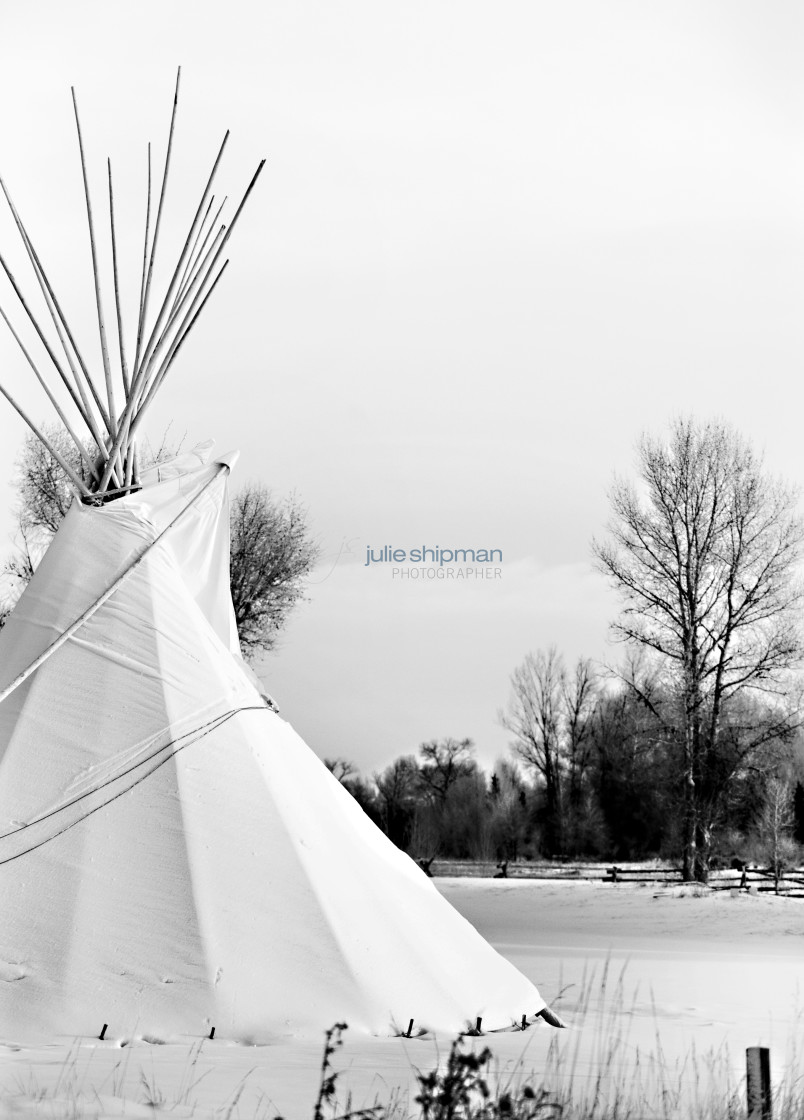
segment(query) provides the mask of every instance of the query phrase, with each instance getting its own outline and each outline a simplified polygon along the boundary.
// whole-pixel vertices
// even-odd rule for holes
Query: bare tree
[[[577,661],[573,674],[564,674],[562,685],[562,701],[565,721],[567,782],[567,799],[573,818],[577,816],[582,803],[584,778],[593,752],[592,716],[596,706],[599,692],[599,685],[590,659],[581,657]]]
[[[506,868],[509,861],[517,859],[525,837],[526,827],[526,793],[517,765],[513,760],[501,759],[496,762],[491,782],[490,797],[490,815],[489,828],[495,856],[501,868]]]
[[[357,802],[363,810],[378,826],[382,826],[381,814],[377,802],[377,793],[373,783],[363,778],[354,763],[341,757],[332,759],[328,758],[323,759],[324,764],[343,787]]]
[[[683,860],[685,878],[707,879],[717,788],[732,778],[735,768],[720,766],[721,749],[727,737],[726,707],[746,689],[761,689],[773,699],[773,717],[766,728],[754,727],[741,752],[743,757],[770,738],[778,738],[791,719],[784,703],[791,670],[799,664],[802,649],[797,616],[803,593],[793,574],[804,536],[793,490],[768,477],[750,446],[725,424],[679,419],[672,424],[667,441],[646,436],[639,443],[640,492],[629,482],[617,480],[609,493],[613,514],[607,542],[592,544],[600,567],[621,594],[624,606],[614,629],[623,638],[653,651],[669,666],[675,685],[676,713],[657,712],[663,723],[672,722],[681,744],[684,807]]]
[[[16,481],[19,498],[19,526],[52,534],[56,531],[73,501],[75,494],[60,466],[36,436],[28,434],[16,462]],[[84,481],[88,481],[84,460],[77,451],[65,429],[55,424],[45,427],[45,433],[53,446]],[[97,452],[97,447],[88,443],[85,448],[93,457]]]
[[[471,757],[474,745],[470,739],[457,740],[452,738],[441,740],[433,740],[419,745],[420,762],[420,782],[441,809],[445,806],[450,790],[460,778],[476,771],[476,764]]]
[[[768,859],[770,869],[774,877],[774,891],[778,894],[780,881],[783,877],[785,868],[792,864],[797,847],[792,838],[794,822],[793,801],[793,785],[787,778],[777,775],[772,775],[766,778],[759,821],[759,834]]]
[[[260,651],[272,648],[292,609],[304,596],[305,582],[319,555],[319,547],[309,536],[306,510],[293,495],[283,500],[274,498],[264,485],[250,482],[233,496],[230,515],[231,537],[230,582],[236,622],[245,658],[253,657]]]
[[[15,483],[19,493],[15,511],[17,519],[17,546],[4,565],[4,574],[10,578],[13,591],[3,606],[2,617],[4,621],[17,598],[29,581],[49,542],[73,501],[74,490],[58,463],[36,436],[28,434],[16,462]],[[44,433],[55,450],[71,467],[83,482],[89,481],[85,462],[66,430],[58,424],[42,425]],[[85,448],[91,458],[97,454],[97,446],[88,442]]]
[[[420,761],[419,766],[418,795],[411,845],[416,854],[427,863],[445,848],[455,853],[467,847],[466,836],[471,835],[473,846],[482,845],[483,826],[479,823],[477,808],[477,782],[479,774],[475,760],[471,756],[475,746],[470,739],[447,738],[422,743],[419,748]],[[480,785],[485,796],[485,779],[479,778]]]
[[[614,859],[632,859],[659,853],[664,842],[675,835],[678,813],[672,793],[668,794],[669,776],[675,773],[662,726],[639,696],[639,692],[645,692],[657,707],[661,702],[654,682],[630,673],[636,687],[625,684],[605,690],[596,704],[591,733],[594,750],[590,781],[601,816],[597,831],[600,847]]]
[[[417,801],[417,793],[420,786],[419,769],[415,756],[399,756],[382,772],[373,776],[377,790],[380,815],[383,829],[391,840],[404,851],[410,842]]]
[[[562,657],[554,646],[546,652],[528,653],[522,664],[515,669],[511,678],[512,694],[507,711],[501,714],[501,722],[514,736],[513,751],[540,776],[544,784],[546,804],[546,818],[543,841],[545,852],[551,856],[562,849],[563,796],[561,738],[562,700],[566,687],[566,674]]]
[[[335,758],[324,758],[323,762],[325,766],[341,784],[346,785],[349,780],[357,774],[356,766],[350,761],[339,757]]]
[[[439,822],[439,847],[443,854],[449,852],[457,859],[487,859],[490,853],[490,828],[491,820],[486,776],[474,764],[463,772],[451,786]]]

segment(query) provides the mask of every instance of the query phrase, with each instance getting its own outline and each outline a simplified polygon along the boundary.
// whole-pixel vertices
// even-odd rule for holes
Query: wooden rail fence
[[[526,861],[495,863],[491,861],[467,861],[430,859],[418,861],[427,874],[436,877],[470,877],[547,880],[552,881],[597,881],[616,884],[682,885],[682,868],[668,865],[578,863],[573,864]],[[804,867],[785,871],[777,882],[771,869],[741,864],[728,868],[716,868],[710,872],[708,888],[718,890],[743,890],[751,893],[775,891],[784,897],[804,898]]]

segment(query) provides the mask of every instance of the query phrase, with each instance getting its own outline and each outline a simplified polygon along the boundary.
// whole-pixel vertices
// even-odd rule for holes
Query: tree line
[[[546,734],[516,739],[509,758],[500,758],[489,771],[479,765],[472,740],[447,738],[423,743],[415,754],[401,756],[371,776],[363,776],[345,759],[328,759],[324,762],[390,840],[426,866],[436,859],[491,861],[501,865],[517,860],[560,859],[601,859],[621,862],[658,857],[681,862],[684,834],[684,785],[681,776],[682,752],[650,714],[634,690],[591,672],[589,662],[582,660],[567,674],[561,654],[552,649],[529,655],[514,675],[538,683]],[[707,869],[746,861],[780,869],[800,863],[804,841],[804,749],[797,735],[792,741],[771,741],[726,783],[711,818],[712,841],[707,853]],[[579,712],[574,684],[584,682],[583,710]],[[752,723],[762,718],[759,711],[744,713]],[[544,771],[552,774],[549,788]]]
[[[499,717],[511,736],[511,757],[486,776],[475,763],[469,739],[423,743],[417,756],[402,757],[368,781],[340,761],[331,765],[346,786],[394,842],[424,861],[435,857],[516,859],[522,856],[636,858],[658,855],[679,861],[685,878],[705,882],[715,861],[765,858],[776,865],[797,858],[796,843],[804,842],[804,794],[800,747],[803,590],[799,570],[804,533],[795,490],[769,475],[754,449],[726,424],[679,418],[662,437],[644,436],[639,444],[636,480],[615,480],[609,492],[611,518],[605,538],[592,544],[595,563],[617,592],[621,609],[611,626],[623,649],[622,663],[604,673],[582,657],[570,671],[556,648],[529,653],[511,675],[511,697]]]

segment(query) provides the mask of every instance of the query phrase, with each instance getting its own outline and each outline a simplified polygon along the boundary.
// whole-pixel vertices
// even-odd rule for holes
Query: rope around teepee
[[[82,626],[97,612],[139,566],[150,552],[225,471],[230,471],[229,464],[219,463],[217,472],[179,512],[169,523],[135,558],[114,582],[62,633],[16,677],[0,693],[0,704],[10,695],[64,644]]]
[[[0,835],[0,866],[29,854],[80,824],[90,816],[132,790],[182,750],[206,737],[235,716],[245,711],[272,712],[269,707],[262,705],[244,705],[229,709],[175,738],[166,741],[125,769],[116,772],[72,799],[43,812],[33,819],[7,832]],[[85,807],[88,800],[99,794],[103,795],[99,803]],[[31,841],[22,838],[33,829],[38,829]],[[15,850],[12,845],[18,839],[27,846]],[[68,816],[69,810],[77,810],[75,817]]]

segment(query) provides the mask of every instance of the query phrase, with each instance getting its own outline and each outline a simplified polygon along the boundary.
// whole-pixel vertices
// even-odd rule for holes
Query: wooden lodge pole
[[[109,356],[101,291],[101,283],[89,186],[83,142],[76,97],[75,88],[71,86],[71,91],[74,111],[83,181],[87,215],[94,286],[101,353],[104,372],[108,410],[108,426],[109,436],[113,439],[117,429],[117,422],[110,360]]]
[[[147,254],[148,263],[143,288],[140,311],[140,319],[134,364],[131,369],[132,390],[140,367],[142,337],[147,314],[151,284],[167,182],[168,178],[179,94],[181,67],[178,67],[173,101],[164,168],[154,227],[153,238]],[[149,171],[149,213],[150,211],[150,169]]]
[[[125,353],[124,337],[120,293],[114,207],[114,202],[111,160],[107,158],[108,185],[111,241],[114,289],[117,326],[118,345],[124,391],[124,395],[127,399],[130,389],[130,383]]]
[[[109,431],[108,418],[104,411],[93,382],[53,288],[4,182],[0,177],[0,185],[28,256],[42,294],[55,328],[81,399],[80,404],[76,394],[24,300],[13,277],[9,274],[9,279],[22,305],[38,334],[97,445],[101,446],[102,435],[95,421],[89,400],[67,343],[69,341],[82,372],[95,398],[103,422]],[[92,472],[94,477],[99,477],[95,472],[93,464]]]

